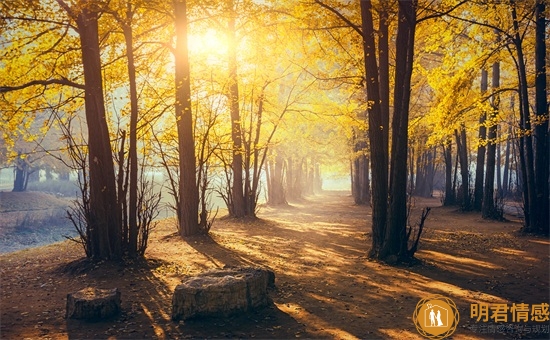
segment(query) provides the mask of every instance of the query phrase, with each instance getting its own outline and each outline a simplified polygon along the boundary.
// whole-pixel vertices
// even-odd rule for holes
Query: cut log
[[[185,280],[175,288],[172,303],[172,320],[185,320],[193,317],[220,316],[227,316],[241,312],[245,312],[258,307],[266,306],[269,302],[267,288],[274,285],[274,273],[269,269],[245,267],[247,268],[234,268],[208,271]]]
[[[111,289],[100,289],[93,287],[89,287],[67,295],[66,318],[77,319],[95,320],[108,318],[114,316],[120,312],[121,306],[121,294],[117,288]]]

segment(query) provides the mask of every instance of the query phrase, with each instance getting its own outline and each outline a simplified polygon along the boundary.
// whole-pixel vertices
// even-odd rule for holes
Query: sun
[[[220,55],[226,55],[228,46],[225,38],[224,34],[212,29],[209,29],[202,33],[195,33],[189,34],[188,39],[188,46],[190,54],[197,54]]]

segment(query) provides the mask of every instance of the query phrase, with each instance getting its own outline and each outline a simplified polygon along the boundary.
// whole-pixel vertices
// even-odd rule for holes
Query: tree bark
[[[445,189],[444,206],[450,206],[455,204],[455,195],[453,185],[452,175],[453,171],[452,158],[452,141],[450,138],[443,146],[444,150],[445,168]]]
[[[380,105],[380,107],[382,122],[381,128],[384,141],[384,145],[387,151],[389,147],[389,132],[390,102],[390,84],[389,61],[389,15],[386,6],[380,6],[379,19],[378,41],[379,43],[378,49],[379,67]]]
[[[537,212],[535,220],[536,224],[535,228],[542,234],[549,234],[550,222],[549,210],[550,205],[549,190],[550,181],[549,172],[549,119],[547,89],[546,54],[546,45],[545,30],[547,19],[545,0],[538,0],[536,6],[536,29],[535,52],[535,66],[536,70],[535,85],[535,95],[536,107],[535,114],[537,118],[537,122],[534,133],[535,149],[535,173]]]
[[[14,183],[13,187],[12,192],[22,192],[26,191],[29,177],[29,164],[27,159],[22,157],[20,152],[16,160],[15,170],[14,168],[15,176]]]
[[[501,173],[502,166],[501,161],[502,163],[502,148],[500,139],[502,134],[500,125],[497,125],[497,130],[496,132],[498,139],[496,146],[496,182],[497,188],[496,190],[498,199],[502,197],[503,188],[502,185],[502,171]]]
[[[462,210],[467,211],[471,211],[471,202],[469,188],[469,180],[468,157],[468,153],[466,136],[465,127],[462,125],[460,128],[460,132],[455,129],[455,134],[457,145],[457,152],[460,164],[461,182],[461,206]]]
[[[237,41],[236,37],[235,16],[232,0],[230,6],[231,16],[229,20],[228,35],[228,42],[229,86],[230,116],[231,114],[231,133],[233,145],[232,152],[232,169],[233,173],[232,186],[232,190],[233,216],[239,218],[245,216],[246,212],[246,206],[243,188],[243,155],[241,123],[240,115],[239,100],[237,54],[236,45]]]
[[[483,196],[482,213],[482,218],[499,218],[498,214],[495,208],[494,197],[495,168],[496,154],[497,124],[497,118],[499,106],[499,95],[494,93],[492,99],[492,110],[489,117],[489,125],[487,137],[487,143],[486,178]],[[500,87],[500,62],[494,62],[492,68],[492,88],[494,92]]]
[[[190,73],[190,68],[188,55],[187,34],[187,11],[186,0],[177,0],[174,2],[175,10],[176,40],[175,60],[176,114],[178,137],[180,178],[179,185],[179,197],[180,201],[179,214],[179,232],[182,237],[194,235],[200,232],[198,221],[198,189],[196,179],[196,167],[195,150],[191,104]]]
[[[481,211],[482,207],[484,182],[485,159],[486,149],[485,145],[486,141],[486,128],[485,124],[486,118],[486,113],[487,112],[483,111],[479,120],[479,137],[476,162],[476,171],[474,189],[474,209],[477,211]],[[482,95],[486,93],[488,88],[488,74],[487,70],[483,69],[481,75],[481,91]]]
[[[369,204],[371,203],[370,177],[370,175],[369,163],[370,163],[369,157],[363,155],[362,157],[361,164],[362,162],[361,170],[362,168],[361,176],[362,184],[363,182],[361,193],[360,192],[361,197],[361,201],[368,205]]]
[[[265,172],[268,174],[268,204],[273,205],[281,205],[287,203],[285,194],[284,185],[284,162],[282,156],[277,155],[274,162],[268,162],[266,167],[268,171]]]
[[[510,186],[510,168],[511,170],[510,163],[510,153],[511,141],[510,143],[511,135],[511,126],[510,126],[508,131],[508,137],[506,141],[505,153],[504,160],[503,179],[502,192],[502,197],[506,197],[508,195]]]
[[[367,204],[370,202],[369,191],[370,191],[369,184],[369,167],[367,163],[368,159],[364,154],[366,151],[367,145],[364,140],[356,140],[354,144],[354,157],[352,170],[353,172],[353,186],[352,190],[355,204],[360,205]]]
[[[416,175],[414,189],[414,194],[421,197],[431,197],[433,193],[433,182],[435,171],[435,166],[434,162],[435,158],[435,151],[434,147],[424,151],[417,157]],[[410,177],[412,182],[413,177],[411,173]]]
[[[130,104],[131,110],[130,114],[129,149],[128,153],[129,161],[129,195],[128,218],[128,252],[131,257],[135,257],[137,254],[138,233],[137,214],[138,167],[137,140],[138,103],[136,76],[136,71],[134,59],[133,44],[133,33],[131,25],[132,15],[133,17],[131,2],[127,2],[126,22],[122,23],[123,33],[125,38],[128,74],[129,78],[130,100]]]
[[[407,255],[407,240],[406,236],[407,214],[407,162],[408,140],[408,123],[411,86],[411,79],[413,67],[414,45],[416,22],[416,1],[404,0],[399,0],[398,26],[396,42],[396,59],[394,99],[394,112],[392,122],[392,148],[390,172],[388,225],[386,231],[384,245],[380,253],[381,258],[392,256],[402,257]]]
[[[361,9],[363,40],[363,45],[367,99],[369,103],[368,113],[369,127],[369,141],[371,153],[372,185],[372,247],[369,255],[378,259],[386,231],[387,216],[388,150],[387,145],[384,145],[384,132],[378,127],[383,126],[384,117],[382,117],[380,89],[376,56],[376,48],[374,38],[374,31],[372,13],[372,4],[370,0],[360,2]]]
[[[527,77],[525,61],[523,53],[522,43],[516,9],[515,0],[511,0],[511,12],[513,25],[515,33],[513,41],[517,54],[517,68],[519,81],[518,85],[520,105],[520,126],[522,130],[522,145],[520,151],[520,156],[524,157],[522,164],[522,173],[524,177],[524,185],[525,225],[525,230],[531,232],[535,232],[537,228],[537,223],[536,218],[537,214],[536,210],[537,206],[536,199],[535,174],[533,156],[533,146],[531,134],[531,126]]]
[[[120,223],[121,217],[117,205],[117,197],[113,158],[108,127],[107,123],[103,93],[103,86],[98,29],[98,13],[94,6],[92,1],[84,0],[79,4],[80,10],[76,17],[81,45],[83,67],[85,83],[85,108],[88,131],[90,191],[90,215],[89,227],[91,231],[90,253],[93,258],[104,259],[118,259],[122,256]]]

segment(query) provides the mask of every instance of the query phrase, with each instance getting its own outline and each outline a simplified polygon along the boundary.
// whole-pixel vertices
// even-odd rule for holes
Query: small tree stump
[[[67,296],[66,318],[94,320],[108,318],[117,314],[118,314],[121,308],[121,294],[117,288],[111,289],[100,289],[93,287],[88,287],[77,292],[69,294]]]

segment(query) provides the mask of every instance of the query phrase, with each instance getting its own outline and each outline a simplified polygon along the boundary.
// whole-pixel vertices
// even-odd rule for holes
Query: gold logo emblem
[[[459,314],[456,305],[451,299],[441,296],[433,296],[435,297],[426,298],[419,301],[413,314],[413,320],[418,331],[422,335],[431,339],[442,339],[451,335],[454,333],[458,325],[459,319]]]

